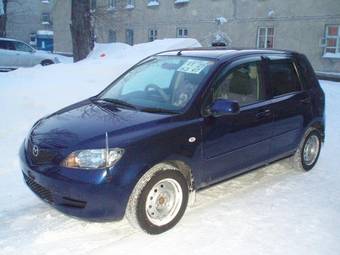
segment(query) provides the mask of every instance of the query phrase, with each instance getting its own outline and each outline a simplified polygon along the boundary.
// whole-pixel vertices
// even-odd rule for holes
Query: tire
[[[42,66],[47,66],[50,65],[55,63],[51,60],[43,60],[41,63]]]
[[[307,171],[311,170],[314,167],[318,160],[320,154],[322,141],[320,131],[314,128],[309,128],[306,132],[297,150],[291,159],[293,167],[300,170]],[[309,154],[311,155],[309,156],[305,156]],[[306,147],[309,146],[309,148]],[[312,143],[313,145],[310,144]]]
[[[126,213],[126,217],[132,225],[146,232],[146,233],[154,235],[162,233],[172,228],[177,224],[184,214],[188,203],[189,191],[188,185],[186,179],[178,170],[172,169],[150,169],[138,182],[130,197]]]

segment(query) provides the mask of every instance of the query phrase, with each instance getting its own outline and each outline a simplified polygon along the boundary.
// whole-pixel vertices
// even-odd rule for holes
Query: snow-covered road
[[[24,86],[33,86],[32,81],[34,74],[19,70],[20,77],[14,74],[0,74],[0,225],[0,254],[26,255],[35,254],[162,254],[304,254],[312,255],[317,254],[340,255],[340,104],[340,83],[322,81],[322,86],[326,94],[326,113],[327,117],[326,138],[319,161],[315,168],[307,173],[292,169],[282,162],[268,166],[199,192],[194,207],[189,209],[180,223],[174,229],[158,236],[149,236],[134,230],[126,221],[107,223],[90,223],[68,217],[53,209],[35,197],[23,182],[17,158],[17,151],[20,144],[32,123],[43,114],[53,111],[66,104],[92,94],[101,89],[94,86],[87,87],[87,91],[78,95],[76,86],[63,92],[66,96],[58,100],[48,93],[54,89],[53,85],[47,88],[37,86],[35,91]],[[90,85],[99,81],[87,77],[84,82]],[[17,87],[17,94],[8,86],[3,86],[5,82]],[[59,67],[55,66],[48,69],[52,75]]]

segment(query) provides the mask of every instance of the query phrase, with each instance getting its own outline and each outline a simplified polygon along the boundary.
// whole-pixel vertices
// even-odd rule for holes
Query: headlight
[[[120,160],[125,150],[118,148],[114,148],[110,149],[105,149],[83,150],[73,152],[62,162],[62,166],[70,168],[94,169],[111,167]]]

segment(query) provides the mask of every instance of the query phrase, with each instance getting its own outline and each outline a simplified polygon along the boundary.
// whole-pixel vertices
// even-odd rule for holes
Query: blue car
[[[162,52],[143,60],[122,75],[98,95],[64,108],[36,122],[21,146],[20,153],[21,168],[26,183],[32,191],[49,204],[66,214],[97,221],[119,220],[126,216],[133,225],[150,234],[158,234],[168,230],[178,223],[195,191],[286,157],[296,169],[308,171],[316,164],[325,135],[325,124],[324,113],[325,97],[312,68],[305,56],[294,52],[275,50],[258,50],[211,48],[198,48]]]

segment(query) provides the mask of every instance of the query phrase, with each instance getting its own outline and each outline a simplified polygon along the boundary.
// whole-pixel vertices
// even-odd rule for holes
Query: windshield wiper
[[[124,107],[133,109],[138,110],[138,108],[134,105],[122,100],[110,98],[101,98],[97,99],[100,100],[111,103],[118,106],[122,106]]]
[[[147,108],[142,108],[141,111],[145,112],[154,113],[158,113],[173,114],[178,114],[178,112],[174,110],[169,110],[161,108],[153,108],[149,107]]]

